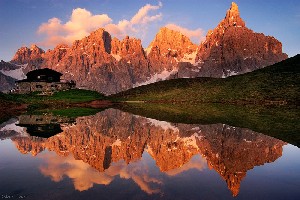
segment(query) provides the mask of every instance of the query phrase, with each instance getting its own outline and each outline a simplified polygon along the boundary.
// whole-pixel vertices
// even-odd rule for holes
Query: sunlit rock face
[[[227,12],[225,17],[214,30],[208,31],[205,41],[201,43],[198,49],[196,60],[198,64],[199,71],[197,76],[221,77],[225,77],[252,71],[281,61],[287,58],[286,54],[282,53],[282,44],[278,40],[271,36],[266,36],[261,33],[256,33],[246,27],[245,22],[241,19],[237,4],[232,3],[231,7]]]
[[[42,56],[46,52],[34,44],[29,48],[27,47],[22,47],[19,49],[17,51],[11,61],[11,63],[21,65],[25,64],[29,64],[30,66],[34,65],[38,66],[42,64],[43,60]]]
[[[30,153],[35,156],[46,149],[54,152],[60,156],[67,157],[72,156],[77,160],[81,160],[100,172],[104,172],[110,169],[116,163],[123,161],[126,165],[137,162],[142,158],[143,153],[147,152],[155,161],[158,168],[163,172],[169,175],[175,175],[184,171],[190,166],[194,166],[191,160],[192,157],[199,154],[206,159],[208,167],[217,171],[226,182],[234,197],[238,194],[241,181],[246,175],[247,171],[255,167],[266,163],[273,162],[282,155],[282,147],[285,143],[281,141],[265,135],[246,129],[229,126],[221,124],[205,125],[200,125],[174,124],[167,122],[141,117],[113,109],[109,109],[93,116],[81,117],[77,118],[75,124],[62,126],[63,132],[48,139],[41,139],[34,137],[22,137],[16,136],[11,138],[21,153]]]
[[[112,42],[111,35],[103,29],[98,29],[90,34],[90,35],[80,40],[76,40],[69,48],[67,45],[59,45],[53,50],[47,51],[44,55],[44,61],[41,67],[47,67],[63,73],[63,79],[72,80],[76,81],[77,87],[100,91],[106,94],[127,89],[131,86],[130,78],[128,70],[126,66],[119,66],[115,58],[110,53],[112,49]]]
[[[116,62],[120,69],[121,68],[125,70],[128,75],[128,82],[126,86],[127,88],[131,88],[135,84],[139,82],[142,82],[146,80],[148,76],[151,76],[151,71],[149,71],[149,62],[142,46],[141,39],[131,38],[127,36],[121,41],[116,38],[112,38],[112,46],[111,55],[115,58]]]
[[[150,64],[153,69],[155,73],[158,73],[165,70],[171,72],[171,75],[174,75],[177,71],[177,63],[189,58],[186,57],[191,57],[196,53],[197,46],[191,42],[189,38],[183,35],[182,33],[163,27],[159,31],[156,35],[153,41],[152,41],[147,49],[148,56]],[[190,63],[195,58],[191,58]]]

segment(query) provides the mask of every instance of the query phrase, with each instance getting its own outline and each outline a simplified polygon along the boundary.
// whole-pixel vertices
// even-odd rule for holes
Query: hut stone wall
[[[57,91],[66,90],[74,88],[74,85],[70,84],[72,83],[56,82],[20,82],[18,83],[17,84],[17,92],[23,94],[33,92],[53,92]]]

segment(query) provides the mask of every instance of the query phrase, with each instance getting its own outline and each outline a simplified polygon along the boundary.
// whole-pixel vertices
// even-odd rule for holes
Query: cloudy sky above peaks
[[[197,44],[204,38],[208,30],[214,28],[224,17],[231,4],[231,0],[125,0],[0,0],[0,59],[10,61],[18,48],[22,46],[29,46],[34,43],[46,50],[55,46],[59,43],[65,43],[70,44],[76,39],[80,39],[95,30],[101,27],[105,28],[112,36],[122,39],[127,35],[141,39],[145,49],[153,39],[161,26],[166,26],[172,29],[179,30]],[[287,0],[283,1],[275,0],[246,0],[237,0],[241,16],[246,23],[246,26],[256,32],[261,32],[267,35],[273,36],[283,43],[283,51],[292,56],[300,52],[300,0]]]

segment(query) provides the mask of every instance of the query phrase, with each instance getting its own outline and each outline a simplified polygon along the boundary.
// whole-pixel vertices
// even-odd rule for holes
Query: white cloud
[[[157,10],[162,7],[162,3],[160,2],[159,1],[159,5],[155,6],[148,4],[146,5],[140,9],[139,10],[136,15],[132,17],[131,22],[133,24],[145,24],[149,22],[154,21],[158,19],[161,19],[162,15],[161,13],[153,16],[150,16],[148,15],[151,10]]]
[[[153,5],[147,4],[138,10],[138,11],[130,20],[124,19],[121,20],[117,23],[113,23],[113,20],[106,14],[100,14],[94,15],[89,11],[85,9],[81,8],[77,8],[73,10],[69,20],[65,24],[59,19],[55,17],[48,20],[48,22],[41,24],[38,29],[37,33],[45,36],[44,40],[41,44],[48,47],[52,47],[60,43],[64,43],[71,44],[75,40],[80,39],[88,35],[93,31],[99,28],[103,27],[111,34],[116,37],[121,38],[125,37],[127,35],[139,36],[139,34],[143,34],[147,28],[147,26],[151,23],[162,19],[162,13],[157,13],[153,14],[149,12],[154,12],[158,10],[162,7],[162,3],[160,1],[157,5]]]
[[[150,12],[152,11],[156,11],[158,10],[163,6],[161,2],[159,2],[158,5],[153,5],[147,4],[141,8],[139,10],[133,17],[129,20],[124,19],[119,21],[118,24],[108,24],[104,27],[109,33],[118,38],[123,38],[127,35],[139,37],[143,36],[147,30],[148,25],[152,22],[158,21],[162,19],[162,13],[151,15]]]
[[[190,38],[194,43],[199,44],[203,39],[204,41],[204,31],[200,28],[193,30],[188,29],[177,25],[172,23],[168,24],[167,23],[166,27],[173,30],[181,32],[182,34]]]

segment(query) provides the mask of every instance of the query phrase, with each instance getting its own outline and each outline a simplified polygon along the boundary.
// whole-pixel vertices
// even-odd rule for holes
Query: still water
[[[108,109],[95,115],[80,117],[73,119],[48,115],[23,115],[0,124],[0,194],[2,199],[300,199],[300,148],[272,137],[243,128],[234,127],[224,124],[212,124],[208,125],[172,123],[135,115],[115,109]]]

